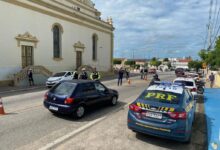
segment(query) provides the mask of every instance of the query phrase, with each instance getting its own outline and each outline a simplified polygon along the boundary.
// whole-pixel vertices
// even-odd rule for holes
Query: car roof
[[[93,83],[98,81],[88,80],[84,80],[78,79],[76,80],[64,80],[60,82],[64,82],[75,83],[79,84],[84,83]]]
[[[147,90],[151,90],[160,91],[170,92],[174,93],[181,94],[183,93],[184,87],[177,85],[163,85],[159,84],[161,85],[153,85],[147,88]]]
[[[189,78],[179,77],[177,78],[173,81],[178,81],[176,80],[183,81],[187,81],[194,82],[194,79],[193,78]]]

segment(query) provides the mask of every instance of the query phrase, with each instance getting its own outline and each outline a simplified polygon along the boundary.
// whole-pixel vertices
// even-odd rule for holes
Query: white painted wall
[[[83,65],[95,65],[99,71],[108,71],[111,66],[110,60],[111,56],[111,38],[109,34],[75,24],[37,12],[17,6],[1,1],[0,2],[0,18],[1,22],[0,35],[0,80],[6,80],[12,77],[10,76],[17,72],[21,69],[21,47],[17,47],[17,40],[14,38],[19,34],[23,34],[28,31],[31,35],[36,36],[39,41],[36,48],[34,48],[34,65],[43,65],[51,71],[56,72],[64,70],[71,70],[75,69],[76,63],[75,59],[76,55],[73,45],[79,41],[84,44],[86,48],[83,53]],[[62,25],[64,31],[62,35],[62,53],[63,61],[57,61],[53,60],[53,39],[52,26],[54,23],[58,23]],[[93,63],[92,59],[92,36],[95,32],[98,36],[98,61]],[[33,44],[31,43],[25,43],[28,44]]]

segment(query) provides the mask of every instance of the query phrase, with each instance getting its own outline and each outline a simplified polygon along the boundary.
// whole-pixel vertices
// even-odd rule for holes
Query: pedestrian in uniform
[[[129,70],[127,69],[125,69],[126,76],[126,80],[128,80],[130,76]]]
[[[98,81],[101,77],[99,73],[96,69],[95,67],[92,73],[91,72],[90,78],[91,80],[95,80]]]
[[[34,83],[32,70],[31,67],[28,71],[28,76],[29,84],[30,86],[34,86]]]
[[[144,69],[142,68],[140,69],[141,79],[143,79],[144,75]]]
[[[154,85],[155,81],[160,81],[158,74],[155,74],[152,79],[149,85],[149,86]]]
[[[79,74],[77,70],[76,68],[73,74],[73,79],[78,79],[79,77],[78,78]]]
[[[213,88],[215,79],[215,77],[213,73],[211,73],[210,77],[209,75],[210,87]]]
[[[85,69],[86,68],[82,68],[82,71],[80,75],[80,79],[85,80],[89,79],[88,78],[88,75]]]
[[[144,80],[147,80],[148,69],[146,67],[144,70]]]
[[[121,85],[122,85],[123,76],[124,72],[122,68],[123,67],[121,67],[118,72],[118,86]]]

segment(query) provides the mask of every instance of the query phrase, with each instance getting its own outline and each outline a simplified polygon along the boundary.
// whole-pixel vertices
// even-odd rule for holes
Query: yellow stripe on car
[[[171,131],[170,129],[160,128],[151,126],[138,123],[135,124],[143,127],[152,129],[157,130],[168,132],[172,132]]]

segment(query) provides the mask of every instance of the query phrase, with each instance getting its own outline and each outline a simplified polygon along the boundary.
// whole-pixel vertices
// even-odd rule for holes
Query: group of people
[[[73,79],[80,79],[85,80],[89,79],[88,73],[87,73],[85,68],[82,68],[82,72],[80,73],[79,74],[77,70],[74,71],[73,75]],[[96,69],[97,68],[94,68],[92,73],[90,75],[90,79],[93,80],[99,80],[101,77],[99,73]]]
[[[147,80],[148,70],[147,68],[142,68],[140,69],[141,79],[146,80]]]
[[[129,80],[130,74],[129,70],[128,69],[124,69],[121,67],[118,72],[118,86],[122,86],[122,82],[124,74],[126,75],[126,80]]]

